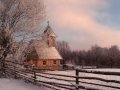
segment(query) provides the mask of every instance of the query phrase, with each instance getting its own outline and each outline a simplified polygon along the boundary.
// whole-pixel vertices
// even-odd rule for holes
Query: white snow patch
[[[6,79],[6,78],[2,78],[0,79],[0,90],[48,90],[47,88],[42,86],[40,88],[39,86],[35,86],[35,85],[29,83],[26,83],[24,81],[21,80],[15,80],[15,79]],[[49,90],[51,90],[49,89]]]

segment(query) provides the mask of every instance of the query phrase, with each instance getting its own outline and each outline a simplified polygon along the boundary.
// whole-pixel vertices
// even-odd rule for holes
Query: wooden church
[[[26,62],[27,64],[36,66],[38,68],[43,69],[58,70],[59,70],[61,65],[60,64],[60,63],[62,59],[61,55],[59,53],[56,48],[56,35],[53,31],[49,24],[48,25],[47,27],[42,34],[42,39],[40,40],[31,40],[28,46],[28,49],[31,51],[27,54],[27,58]]]

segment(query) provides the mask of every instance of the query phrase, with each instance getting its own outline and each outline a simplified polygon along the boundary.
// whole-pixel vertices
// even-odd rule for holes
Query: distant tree
[[[110,47],[110,48],[105,47],[103,48],[99,46],[96,45],[91,47],[91,49],[87,51],[75,50],[74,51],[70,50],[70,48],[67,42],[63,41],[64,42],[58,42],[58,47],[57,47],[63,58],[64,64],[68,62],[72,62],[70,63],[83,66],[88,65],[90,65],[100,67],[120,67],[120,51],[118,47],[118,46],[115,45]]]
[[[91,47],[91,49],[87,51],[85,56],[84,61],[86,65],[96,65],[98,67],[119,67],[120,61],[120,52],[117,46],[113,45],[115,46],[111,46],[110,48],[102,48],[98,46],[95,46]],[[81,56],[83,55],[80,53],[79,55],[82,60]]]
[[[100,58],[102,51],[100,47],[96,45],[97,46],[93,46],[91,49],[91,51],[93,59],[94,64],[97,66],[99,65]]]
[[[64,64],[68,61],[70,60],[70,55],[71,57],[70,53],[71,55],[71,50],[69,45],[68,42],[64,41],[58,41],[57,44],[57,48],[59,52],[63,58],[62,64]]]
[[[102,48],[99,46],[93,46],[93,48],[92,46],[90,50],[88,50],[86,59],[88,60],[86,62],[91,65],[94,65],[98,67],[103,67],[107,65],[108,55],[108,49],[106,48]]]
[[[111,46],[109,49],[108,56],[109,60],[108,64],[109,62],[110,67],[117,66],[120,61],[119,62],[120,58],[120,52],[117,46],[113,45],[115,46]]]
[[[45,16],[44,11],[44,6],[41,0],[0,0],[0,55],[1,67],[4,67],[5,60],[9,53],[10,55],[10,53],[14,56],[22,45],[24,41],[30,39],[34,37],[32,36],[36,36],[38,28],[38,23],[40,26],[40,24],[43,20]],[[16,40],[18,42],[20,43],[16,43]]]
[[[79,62],[76,62],[80,65],[85,66],[86,64],[87,59],[86,61],[86,59],[87,55],[86,57],[87,53],[86,51],[79,51],[78,53],[78,57],[77,55]]]

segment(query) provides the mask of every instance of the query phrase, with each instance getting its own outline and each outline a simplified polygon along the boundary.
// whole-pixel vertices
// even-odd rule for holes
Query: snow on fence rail
[[[34,83],[35,84],[42,84],[48,87],[53,88],[57,90],[62,90],[60,89],[69,90],[77,90],[81,89],[92,90],[100,90],[97,88],[99,86],[111,88],[118,89],[120,89],[120,87],[116,86],[107,85],[94,83],[92,82],[82,81],[82,79],[97,80],[105,82],[115,83],[120,84],[120,81],[118,80],[108,80],[103,78],[97,77],[92,77],[86,76],[88,77],[83,76],[79,76],[80,72],[83,73],[89,73],[101,75],[114,75],[119,76],[120,74],[120,72],[111,72],[95,71],[90,70],[88,71],[89,70],[76,69],[76,73],[75,76],[59,74],[55,74],[46,72],[39,72],[40,70],[44,70],[42,69],[37,69],[34,67],[26,68],[21,64],[14,62],[10,61],[6,61],[5,66],[5,71],[6,75],[13,76],[15,78],[21,78]],[[95,85],[96,87],[90,87],[83,85],[84,84],[86,84]],[[84,83],[82,84],[80,83]],[[52,80],[54,81],[51,81]]]

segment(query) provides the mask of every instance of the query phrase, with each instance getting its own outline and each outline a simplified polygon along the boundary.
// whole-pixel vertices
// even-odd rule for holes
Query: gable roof
[[[39,59],[62,59],[62,58],[59,53],[56,49],[55,47],[43,47],[39,48],[35,47],[36,51],[38,55]]]
[[[61,55],[59,53],[55,47],[49,47],[45,41],[43,40],[33,40],[32,42],[31,40],[30,47],[35,49],[32,50],[36,50],[35,51],[34,53],[32,53],[34,51],[31,51],[32,55],[31,53],[31,55],[35,58],[38,58],[33,56],[36,56],[34,55],[35,53],[35,52],[36,52],[37,55],[39,59],[62,59]]]

